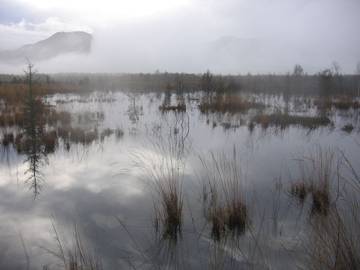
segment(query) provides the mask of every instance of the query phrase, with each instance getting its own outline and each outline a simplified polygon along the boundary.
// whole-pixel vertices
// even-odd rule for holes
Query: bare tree
[[[332,64],[332,68],[334,72],[335,75],[340,75],[341,71],[341,68],[338,62],[337,61],[333,61]]]
[[[357,79],[358,81],[357,90],[357,94],[359,97],[360,91],[360,61],[358,61],[356,68],[356,75],[358,75],[358,79]]]
[[[355,71],[357,75],[360,75],[360,62],[359,60],[356,66],[356,71]]]
[[[294,68],[293,75],[296,76],[302,76],[304,73],[304,71],[301,65],[297,64],[294,66]]]

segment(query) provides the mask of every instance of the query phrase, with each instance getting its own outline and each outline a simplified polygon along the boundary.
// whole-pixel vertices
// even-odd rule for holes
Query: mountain
[[[17,49],[4,51],[0,51],[0,62],[13,63],[23,63],[27,59],[34,62],[46,60],[63,54],[70,53],[89,53],[91,49],[92,35],[88,33],[80,31],[73,32],[58,32],[54,34],[48,38],[32,44],[25,45]]]

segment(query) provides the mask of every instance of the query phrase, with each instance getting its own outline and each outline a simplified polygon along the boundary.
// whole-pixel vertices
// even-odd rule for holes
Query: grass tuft
[[[203,165],[204,171],[202,178],[204,187],[203,190],[203,198],[205,218],[211,223],[211,235],[216,242],[229,235],[238,236],[244,234],[249,220],[247,206],[245,202],[245,197],[242,190],[242,177],[240,171],[240,165],[237,158],[235,148],[232,158],[222,155],[215,156],[212,152],[209,160],[201,158],[200,159]]]

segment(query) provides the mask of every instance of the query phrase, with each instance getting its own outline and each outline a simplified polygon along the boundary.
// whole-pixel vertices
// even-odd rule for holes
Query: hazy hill
[[[28,44],[21,47],[17,49],[4,51],[0,51],[0,61],[10,63],[19,63],[24,62],[27,58],[33,61],[37,61],[46,60],[63,54],[70,53],[88,53],[91,48],[92,39],[92,35],[85,32],[78,31],[74,32],[58,32],[54,34],[48,38],[40,41],[33,44]]]

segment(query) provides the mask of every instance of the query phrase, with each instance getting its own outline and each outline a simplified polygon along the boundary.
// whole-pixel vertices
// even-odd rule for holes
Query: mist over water
[[[315,73],[330,66],[333,61],[338,61],[343,73],[353,73],[360,58],[358,27],[360,20],[357,14],[360,9],[360,3],[354,0],[344,2],[334,1],[286,1],[282,0],[253,2],[249,1],[179,1],[178,5],[173,6],[154,2],[153,12],[145,13],[141,1],[131,6],[125,1],[115,5],[111,0],[103,2],[109,9],[119,9],[118,17],[114,10],[107,16],[100,4],[97,17],[95,5],[83,3],[83,10],[76,6],[73,10],[64,3],[52,8],[34,9],[32,16],[24,16],[23,20],[7,21],[1,25],[1,48],[14,49],[23,45],[44,39],[57,31],[84,30],[92,33],[94,38],[92,52],[88,55],[62,55],[50,60],[36,63],[39,69],[46,72],[153,72],[157,70],[172,72],[192,72],[199,73],[209,69],[217,73],[282,73],[291,72],[296,63],[301,64],[307,73]],[[20,72],[21,65],[11,66],[1,63],[1,72]],[[26,10],[31,10],[31,5],[23,5]],[[3,1],[6,8],[10,4]],[[36,12],[40,12],[35,21]],[[124,14],[128,10],[130,14]]]

